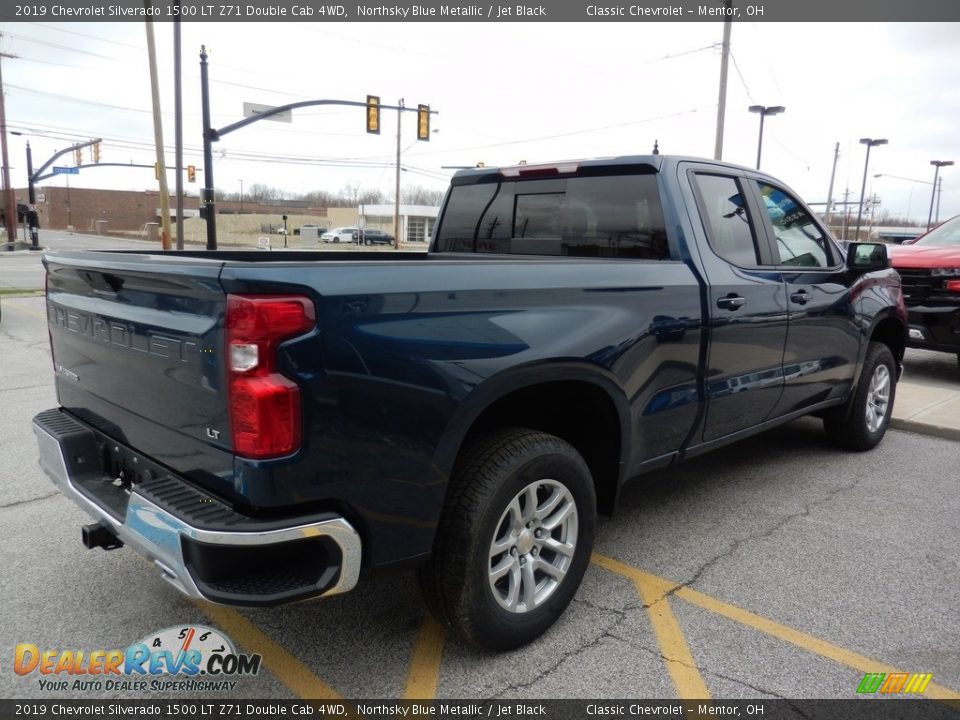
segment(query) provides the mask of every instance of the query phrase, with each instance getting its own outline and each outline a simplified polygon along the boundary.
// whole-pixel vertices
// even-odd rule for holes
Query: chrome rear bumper
[[[302,523],[292,521],[289,527],[276,527],[276,521],[267,529],[256,529],[257,521],[251,519],[249,528],[224,530],[198,527],[138,492],[136,483],[129,491],[109,490],[129,493],[124,514],[118,519],[115,504],[103,503],[85,487],[85,480],[95,479],[102,488],[105,477],[95,467],[80,473],[74,465],[78,446],[83,447],[89,443],[91,459],[97,456],[94,431],[63,412],[52,410],[40,414],[33,420],[41,467],[65,496],[69,498],[120,539],[156,565],[164,579],[187,596],[233,605],[268,605],[347,592],[356,585],[360,573],[362,544],[358,534],[347,520],[338,516]],[[303,557],[304,543],[315,543],[325,559],[313,563],[316,579],[294,567],[280,579],[276,576],[277,563],[294,556]],[[211,574],[222,575],[220,558],[230,557],[233,565],[246,565],[242,560],[244,549],[257,555],[264,564],[263,572],[274,576],[257,576],[255,568],[243,567],[244,578],[210,578]],[[206,554],[201,563],[190,561]],[[289,552],[299,547],[299,554]],[[91,466],[89,458],[83,465]]]

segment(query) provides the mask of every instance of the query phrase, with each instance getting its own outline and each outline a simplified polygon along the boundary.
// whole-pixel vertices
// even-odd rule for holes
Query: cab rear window
[[[465,252],[528,255],[669,260],[670,253],[656,179],[653,174],[510,180],[452,186],[436,238],[435,250],[441,252]]]

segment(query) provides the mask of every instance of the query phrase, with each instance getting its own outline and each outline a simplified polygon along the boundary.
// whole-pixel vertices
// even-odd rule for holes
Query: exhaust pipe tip
[[[123,547],[123,543],[111,530],[100,523],[82,526],[82,542],[87,549],[92,549],[97,547],[107,550],[117,549]]]

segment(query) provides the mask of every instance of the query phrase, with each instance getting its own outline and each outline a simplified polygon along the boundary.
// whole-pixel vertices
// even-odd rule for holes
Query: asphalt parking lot
[[[79,527],[87,516],[57,493],[38,467],[30,420],[36,412],[55,405],[42,298],[4,298],[0,339],[0,457],[0,522],[3,528],[0,635],[7,660],[0,663],[0,698],[133,697],[128,690],[53,693],[40,687],[36,676],[16,676],[10,661],[16,644],[90,650],[121,648],[167,627],[202,625],[220,629],[245,651],[262,654],[264,667],[257,676],[240,678],[228,697],[289,698],[852,698],[865,672],[932,673],[925,697],[960,701],[960,545],[957,441],[893,430],[876,451],[855,456],[829,446],[817,421],[806,419],[649,477],[626,489],[616,517],[600,522],[594,561],[570,610],[545,637],[518,651],[497,655],[479,652],[451,640],[426,613],[412,574],[377,577],[344,596],[272,610],[235,611],[184,599],[133,551],[86,551],[79,541]],[[911,353],[907,372],[956,391],[960,384],[954,356]]]

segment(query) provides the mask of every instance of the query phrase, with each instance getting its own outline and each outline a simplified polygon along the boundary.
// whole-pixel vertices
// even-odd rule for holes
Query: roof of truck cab
[[[644,166],[655,172],[661,172],[665,166],[674,166],[680,162],[688,162],[714,165],[753,172],[758,171],[742,166],[706,158],[677,155],[659,155],[630,155],[580,159],[571,159],[556,161],[500,166],[481,167],[462,169],[455,173],[452,179],[453,184],[477,182],[484,178],[511,173],[534,173],[537,169],[563,168],[574,167],[576,170],[561,170],[561,174],[571,174],[584,168]]]

